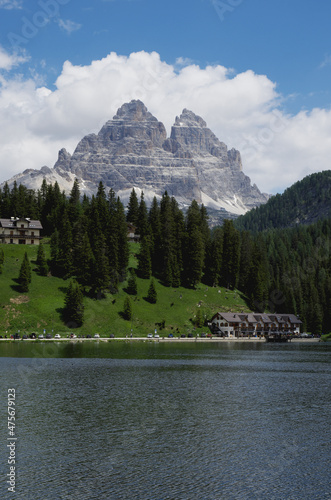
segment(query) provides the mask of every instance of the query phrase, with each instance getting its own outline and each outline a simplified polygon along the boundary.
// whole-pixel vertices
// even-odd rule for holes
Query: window
[[[34,240],[32,238],[31,243],[32,244],[34,244]]]

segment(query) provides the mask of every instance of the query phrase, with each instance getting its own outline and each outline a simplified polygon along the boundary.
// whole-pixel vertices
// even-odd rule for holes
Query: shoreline
[[[214,343],[217,342],[221,343],[232,342],[239,343],[239,342],[262,343],[267,343],[266,338],[257,338],[253,337],[249,338],[239,337],[241,338],[231,337],[233,338],[223,337],[202,338],[200,337],[184,338],[172,337],[174,338],[164,337],[155,338],[139,337],[116,337],[112,338],[108,337],[101,337],[99,338],[81,338],[39,339],[20,339],[2,338],[0,341],[22,343],[29,342],[36,342],[40,343],[44,342],[48,343],[57,342],[70,342],[74,343],[81,342],[115,342],[119,341],[148,342],[171,342],[175,343],[182,342],[195,342],[199,343],[204,342]],[[285,342],[268,342],[277,344],[282,343],[314,343],[321,342],[321,338],[295,338]]]

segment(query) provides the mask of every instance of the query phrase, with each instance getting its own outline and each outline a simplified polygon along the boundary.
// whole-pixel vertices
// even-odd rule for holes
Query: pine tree
[[[98,239],[95,243],[94,258],[93,269],[91,286],[93,291],[98,298],[103,298],[105,290],[109,287],[110,283],[110,276],[109,261],[106,253],[106,249],[105,240],[101,232]]]
[[[82,212],[82,208],[80,202],[80,194],[79,181],[75,178],[73,186],[71,190],[68,202],[68,215],[70,222],[73,227],[75,223],[76,223],[80,216]]]
[[[38,247],[37,258],[36,262],[38,266],[39,270],[39,274],[42,276],[47,276],[48,272],[48,266],[45,254],[44,247],[42,243],[40,243]]]
[[[147,296],[147,301],[153,304],[155,304],[157,301],[157,292],[155,286],[154,280],[152,279],[149,286]]]
[[[43,226],[43,230],[44,234],[48,235],[52,235],[56,228],[60,230],[62,226],[63,217],[66,207],[67,203],[67,199],[65,193],[60,191],[60,187],[56,181],[53,187],[51,184],[47,186],[46,198],[42,205],[41,214],[41,219]]]
[[[148,237],[144,237],[141,242],[140,247],[140,252],[138,256],[138,273],[141,278],[145,279],[149,279],[151,275],[151,266],[150,245],[150,241]]]
[[[186,243],[185,247],[186,247],[184,266],[184,276],[185,282],[187,286],[194,287],[201,281],[202,277],[204,258],[205,253],[202,235],[198,228],[194,228],[187,236]]]
[[[206,214],[204,209],[200,213],[200,208],[195,200],[193,200],[187,212],[185,223],[186,223],[185,248],[184,273],[183,272],[184,283],[188,286],[194,286],[201,281],[202,277],[205,257],[205,253],[207,242],[205,238],[207,239],[207,235],[205,226],[206,218]],[[203,218],[204,224],[201,223]],[[202,226],[204,227],[202,231]]]
[[[171,201],[171,209],[173,217],[174,229],[173,227],[174,243],[174,248],[172,254],[172,287],[179,287],[182,282],[183,260],[183,251],[185,228],[185,224],[183,212],[180,209],[176,200],[172,196]]]
[[[127,226],[125,218],[125,214],[123,205],[118,196],[116,206],[117,230],[118,259],[118,267],[117,271],[119,276],[121,280],[125,280],[128,265],[129,261],[129,246],[127,232]]]
[[[124,300],[123,313],[124,320],[125,319],[129,321],[131,320],[133,315],[132,308],[132,304],[130,299],[127,295]]]
[[[106,229],[106,239],[109,262],[111,273],[115,273],[118,274],[119,268],[119,222],[117,202],[114,190],[110,189],[108,199],[108,211],[109,209],[108,225]],[[127,231],[126,226],[125,222],[125,231]]]
[[[240,264],[240,268],[238,286],[239,289],[244,292],[248,289],[249,285],[250,275],[250,271],[253,261],[253,249],[254,245],[252,235],[247,231],[243,231],[241,234],[241,241]]]
[[[202,327],[204,323],[204,319],[202,313],[201,308],[198,308],[196,314],[194,323],[197,328],[201,328]]]
[[[73,251],[72,228],[66,210],[63,215],[63,219],[61,228],[59,232],[58,262],[58,267],[60,273],[65,279],[72,276],[73,268]]]
[[[84,310],[83,295],[81,289],[79,285],[75,280],[71,280],[65,297],[65,304],[64,311],[63,315],[66,322],[70,324],[71,327],[78,327],[82,325],[84,321]]]
[[[100,181],[98,186],[98,190],[96,196],[96,207],[98,214],[98,218],[103,229],[104,232],[108,224],[109,212],[107,199],[104,186],[102,182]]]
[[[1,216],[4,218],[9,218],[14,215],[11,212],[11,204],[10,193],[10,189],[7,182],[6,181],[2,191],[1,208]]]
[[[100,300],[104,295],[105,290],[110,286],[110,272],[108,252],[104,228],[101,223],[100,216],[101,213],[98,206],[98,201],[93,195],[88,213],[90,242],[93,254],[93,265],[92,263],[93,270],[90,284],[93,292]]]
[[[263,240],[260,238],[254,242],[251,255],[251,261],[248,265],[248,273],[246,285],[244,291],[248,296],[251,309],[260,312],[264,312],[268,307],[267,301],[268,295],[268,271],[267,252]],[[276,308],[279,312],[279,307]],[[278,307],[278,304],[274,305]]]
[[[127,293],[131,295],[137,295],[137,283],[136,276],[134,270],[132,270],[129,277],[128,282],[127,289]]]
[[[29,290],[29,285],[31,282],[31,268],[29,260],[27,254],[27,252],[25,252],[23,260],[20,268],[18,280],[20,287],[21,292],[28,292]]]
[[[160,208],[157,200],[154,196],[152,203],[148,216],[149,223],[151,231],[151,245],[150,249],[151,251],[152,273],[156,274],[160,271],[161,267],[161,231]]]
[[[223,243],[222,266],[222,271],[221,284],[232,289],[237,287],[239,277],[240,255],[240,239],[239,232],[234,228],[233,221],[229,220],[225,220],[223,226]]]
[[[134,188],[133,188],[131,192],[128,205],[128,209],[126,217],[127,222],[131,223],[132,224],[137,227],[138,223],[139,211],[139,205],[137,195]]]
[[[88,235],[86,229],[82,234],[81,238],[74,247],[74,273],[78,282],[85,288],[86,287],[91,286],[94,259]]]
[[[177,274],[178,270],[173,268],[178,265],[178,261],[175,257],[177,254],[176,227],[174,216],[173,204],[167,192],[166,191],[162,197],[160,208],[161,233],[160,238],[160,258],[159,263],[160,265],[159,274],[165,286],[173,286],[173,281],[174,273]]]
[[[19,205],[19,196],[18,191],[17,182],[15,179],[12,189],[10,193],[10,208],[12,216],[17,217],[18,217],[22,216],[20,212],[21,208]]]
[[[207,245],[206,249],[206,253],[204,271],[204,282],[211,286],[216,286],[220,284],[221,271],[222,265],[223,236],[223,231],[218,227],[213,230],[212,236]]]
[[[2,248],[0,248],[0,275],[2,272],[2,268],[5,258],[4,252]]]
[[[141,195],[141,197],[139,206],[138,210],[137,231],[137,232],[140,236],[141,239],[148,235],[149,235],[150,231],[149,229],[148,216],[146,204],[144,200],[144,194],[142,190]]]
[[[209,222],[208,224],[209,218],[208,213],[206,207],[202,204],[200,208],[200,220],[201,218],[200,224],[200,228],[203,240],[205,247],[206,247],[209,241],[211,236],[211,232],[209,226]]]

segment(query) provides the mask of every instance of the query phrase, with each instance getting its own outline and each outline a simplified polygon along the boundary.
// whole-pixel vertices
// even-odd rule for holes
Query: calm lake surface
[[[26,500],[93,500],[235,500],[239,499],[278,500],[330,500],[331,344],[295,344],[237,343],[224,341],[219,343],[156,343],[152,342],[70,343],[1,343],[0,348],[1,411],[1,434],[2,438],[0,498]],[[7,493],[7,398],[8,388],[16,388],[16,494]]]

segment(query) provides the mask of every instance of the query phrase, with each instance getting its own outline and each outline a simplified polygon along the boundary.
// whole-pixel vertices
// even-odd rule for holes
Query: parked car
[[[87,333],[86,338],[92,338],[90,334],[88,334]]]
[[[43,334],[39,334],[38,337],[38,339],[44,339],[44,335]]]
[[[115,335],[114,334],[110,334],[109,338],[115,338]]]
[[[28,337],[25,333],[22,337],[22,340],[28,339]]]
[[[54,339],[60,339],[61,337],[59,334],[55,334]]]
[[[181,334],[181,338],[186,338],[186,335],[185,334]]]
[[[173,338],[174,336],[171,332],[168,336],[168,338]]]
[[[50,334],[46,334],[46,339],[52,339],[52,335]]]
[[[191,334],[190,332],[188,335],[189,338],[192,338],[193,336],[192,332]]]
[[[100,338],[100,335],[99,334],[95,334],[94,337],[95,338]]]
[[[155,334],[154,337],[155,338],[159,338],[159,334]]]
[[[206,333],[202,332],[201,335],[202,338],[206,338]]]
[[[153,334],[151,333],[150,332],[147,336],[147,338],[153,338]]]

